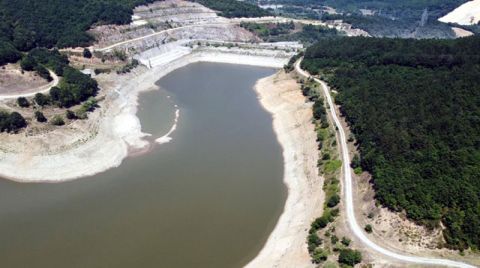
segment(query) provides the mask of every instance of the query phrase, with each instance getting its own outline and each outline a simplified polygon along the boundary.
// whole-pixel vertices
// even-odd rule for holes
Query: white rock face
[[[462,25],[468,25],[477,24],[480,20],[480,0],[474,0],[466,3],[453,10],[453,11],[444,16],[439,19],[439,21],[447,23],[456,23]]]

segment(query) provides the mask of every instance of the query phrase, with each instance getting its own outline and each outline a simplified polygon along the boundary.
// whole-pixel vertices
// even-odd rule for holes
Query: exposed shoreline
[[[219,52],[204,52],[193,52],[165,64],[160,65],[150,69],[143,68],[139,73],[130,79],[126,79],[106,88],[106,100],[101,104],[102,108],[90,115],[90,119],[85,122],[78,122],[78,124],[87,124],[89,132],[74,138],[70,130],[56,130],[51,133],[37,137],[17,136],[12,135],[5,138],[1,143],[8,143],[9,139],[19,141],[29,141],[34,144],[31,150],[27,145],[23,148],[0,148],[0,177],[23,183],[35,182],[50,183],[58,183],[95,175],[111,168],[118,167],[129,154],[147,149],[150,144],[144,138],[149,135],[142,132],[140,121],[136,115],[138,106],[139,93],[156,89],[155,82],[174,70],[196,62],[214,62],[239,64],[279,68],[289,59],[273,59],[265,62],[265,57],[225,53]],[[54,148],[37,148],[46,140],[58,141]]]
[[[317,163],[319,155],[317,149],[315,126],[312,121],[313,116],[311,105],[307,103],[294,79],[281,72],[272,76],[258,80],[255,89],[262,105],[273,117],[273,127],[283,151],[284,165],[284,182],[288,189],[288,195],[283,212],[263,248],[259,253],[246,267],[313,267],[307,248],[306,240],[311,222],[321,215],[323,209],[324,195],[322,188],[323,179],[318,173]]]
[[[119,166],[126,157],[135,153],[147,150],[151,144],[144,139],[148,134],[142,132],[139,118],[137,114],[139,93],[156,89],[155,82],[174,70],[195,62],[216,62],[278,68],[284,65],[288,59],[271,59],[267,61],[262,56],[240,55],[218,52],[214,53],[202,51],[183,56],[169,63],[147,69],[137,70],[133,78],[127,78],[107,88],[106,100],[102,108],[91,114],[89,121],[93,124],[77,146],[71,146],[61,152],[50,152],[34,155],[6,151],[0,151],[0,177],[23,183],[57,183],[94,175]],[[322,179],[319,175],[317,167],[318,155],[314,125],[311,120],[312,116],[311,105],[306,103],[294,79],[281,72],[256,82],[255,90],[261,104],[273,117],[273,127],[283,151],[284,165],[284,181],[288,189],[288,195],[283,212],[264,246],[258,255],[246,267],[312,267],[305,241],[311,221],[321,214],[323,205]],[[53,133],[51,139],[59,137],[59,133]],[[60,134],[68,136],[68,132]]]
[[[265,62],[265,57],[204,52],[194,52],[166,64],[149,69],[143,68],[131,79],[120,81],[108,90],[104,107],[90,115],[90,120],[98,124],[90,128],[92,136],[79,145],[57,153],[48,153],[36,155],[20,154],[6,151],[0,152],[0,176],[14,181],[26,183],[57,183],[94,175],[120,165],[125,158],[136,152],[148,150],[150,144],[144,138],[149,135],[142,132],[139,118],[137,114],[139,93],[156,89],[155,82],[174,70],[195,62],[215,62],[279,68],[289,59],[271,59]],[[273,117],[273,127],[283,151],[284,165],[284,181],[288,188],[288,195],[284,210],[268,240],[258,255],[249,263],[247,267],[277,267],[281,266],[300,267],[312,267],[305,241],[309,225],[314,218],[321,214],[323,202],[322,179],[318,174],[317,164],[318,156],[314,125],[311,120],[312,116],[311,105],[307,104],[294,79],[278,74],[259,80],[255,87],[256,92],[261,104]]]

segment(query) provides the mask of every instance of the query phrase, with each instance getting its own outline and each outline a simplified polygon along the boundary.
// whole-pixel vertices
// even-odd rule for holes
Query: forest
[[[429,227],[436,227],[440,222],[447,228],[443,232],[447,247],[462,250],[468,248],[478,249],[480,245],[480,51],[480,38],[476,37],[448,40],[433,40],[362,38],[323,39],[306,51],[302,67],[324,79],[340,93],[335,98],[355,137],[361,157],[360,162],[363,169],[371,173],[377,201],[395,211],[406,212],[407,217]]]
[[[56,47],[79,46],[86,45],[93,39],[85,31],[89,29],[92,25],[97,23],[114,24],[122,24],[130,22],[134,6],[151,2],[154,0],[87,0],[83,1],[71,0],[0,0],[0,33],[3,40],[11,43],[16,48],[21,51],[27,51],[35,47]]]

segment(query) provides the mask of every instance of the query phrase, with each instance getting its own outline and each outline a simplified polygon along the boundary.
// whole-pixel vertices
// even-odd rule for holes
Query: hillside
[[[316,18],[320,18],[323,20],[342,20],[356,28],[363,29],[373,36],[380,37],[423,38],[454,38],[455,34],[448,24],[441,23],[437,20],[467,0],[429,0],[425,1],[415,0],[400,1],[388,0],[380,0],[376,1],[366,0],[321,0],[317,1],[313,0],[275,0],[267,2],[285,5],[275,11],[280,15],[304,16]]]
[[[444,236],[449,247],[460,249],[480,246],[480,97],[480,55],[477,49],[480,45],[480,38],[475,37],[455,40],[417,40],[358,38],[323,40],[306,51],[303,67],[315,74],[319,74],[340,92],[336,100],[356,137],[361,155],[361,166],[372,174],[377,198],[382,204],[396,211],[405,211],[408,217],[420,223],[433,227],[441,222],[445,227]]]
[[[94,39],[86,31],[94,25],[101,24],[124,24],[132,22],[133,8],[136,6],[154,2],[156,0],[87,0],[83,1],[71,0],[0,0],[0,65],[10,62],[16,62],[20,57],[19,51],[28,51],[36,47],[45,47],[49,48],[56,47],[60,48],[72,46],[72,47],[89,45]],[[206,0],[196,0],[200,3],[219,12],[222,16],[231,17],[246,17],[267,15],[269,13],[253,5],[233,0],[210,1]]]

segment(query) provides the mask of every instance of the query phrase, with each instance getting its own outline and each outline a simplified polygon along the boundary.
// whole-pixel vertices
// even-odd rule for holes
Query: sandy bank
[[[139,92],[156,89],[155,82],[167,74],[188,64],[202,61],[277,67],[281,63],[285,63],[289,59],[278,59],[274,62],[266,63],[263,57],[204,52],[200,53],[193,52],[169,62],[158,65],[152,69],[138,68],[133,73],[126,76],[116,76],[102,86],[107,98],[100,104],[101,108],[91,114],[89,120],[75,122],[72,126],[66,127],[44,134],[33,135],[27,132],[19,135],[13,135],[1,134],[0,139],[0,176],[21,182],[60,182],[93,175],[114,167],[118,167],[131,151],[146,150],[150,144],[142,138],[149,134],[142,133],[139,118],[136,116]]]
[[[438,19],[439,21],[447,23],[457,23],[461,25],[472,25],[478,23],[480,19],[480,0],[475,0],[464,3],[446,15]]]
[[[306,239],[311,222],[322,213],[323,202],[322,179],[319,175],[317,166],[318,156],[315,127],[312,121],[312,111],[311,104],[307,104],[295,80],[281,72],[270,77],[259,80],[255,87],[263,107],[272,114],[274,130],[283,149],[284,167],[284,181],[288,188],[288,195],[283,213],[265,245],[257,257],[249,263],[246,267],[315,267],[311,263],[307,248]]]

